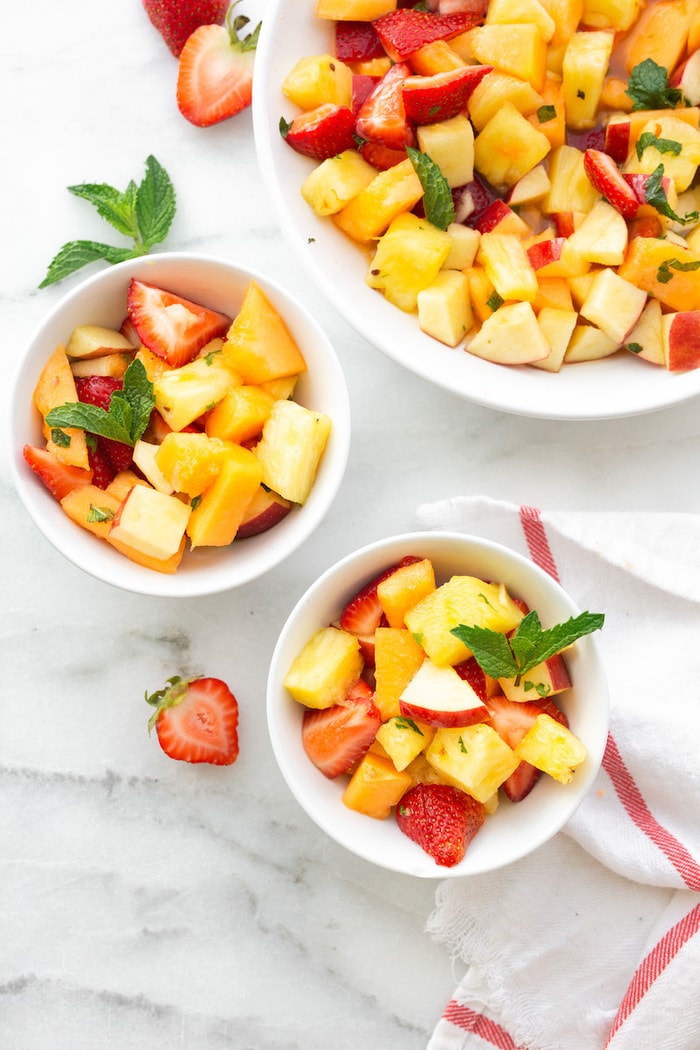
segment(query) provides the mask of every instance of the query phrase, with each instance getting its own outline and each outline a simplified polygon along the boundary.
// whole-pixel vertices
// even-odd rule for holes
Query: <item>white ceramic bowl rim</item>
[[[560,585],[528,559],[503,546],[483,538],[452,532],[412,532],[376,541],[348,555],[326,570],[297,602],[281,632],[271,660],[267,694],[268,728],[274,753],[283,776],[302,808],[332,839],[364,859],[397,872],[429,878],[457,877],[491,870],[513,862],[544,843],[563,827],[587,794],[597,774],[607,739],[609,712],[608,690],[599,651],[592,635],[579,640],[568,658],[575,686],[562,701],[573,728],[588,748],[588,756],[570,785],[562,785],[547,777],[542,777],[529,797],[514,806],[504,800],[470,845],[463,862],[452,868],[440,867],[397,829],[393,817],[379,822],[348,810],[342,803],[343,780],[329,782],[312,765],[302,750],[300,728],[303,709],[285,692],[282,681],[294,656],[315,630],[337,617],[345,601],[378,573],[408,553],[432,558],[439,578],[469,571],[468,564],[474,560],[474,574],[504,581],[515,595],[523,596],[540,613],[544,626],[576,615],[580,611]],[[506,570],[498,576],[488,570],[499,567]],[[595,697],[595,705],[586,705],[585,696]]]
[[[189,252],[163,252],[120,263],[92,275],[62,296],[36,328],[16,366],[9,433],[13,482],[27,511],[41,532],[68,560],[92,576],[121,589],[148,595],[187,598],[224,591],[250,582],[280,563],[309,538],[329,509],[342,482],[350,446],[350,402],[344,375],[332,344],[305,306],[275,281],[233,260]],[[279,309],[309,362],[309,370],[298,381],[294,396],[300,403],[327,413],[332,419],[332,432],[311,494],[305,506],[295,509],[269,531],[237,542],[226,548],[203,548],[187,553],[176,573],[168,576],[135,564],[69,520],[56,500],[31,473],[22,456],[22,444],[40,442],[39,422],[30,397],[43,364],[57,344],[66,340],[76,323],[96,323],[118,327],[126,312],[126,289],[132,275],[157,284],[227,313],[238,309],[246,282],[255,280]]]

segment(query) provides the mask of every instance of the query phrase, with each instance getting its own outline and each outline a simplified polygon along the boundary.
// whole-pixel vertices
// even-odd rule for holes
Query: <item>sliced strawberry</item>
[[[384,49],[373,23],[364,21],[348,21],[337,21],[335,28],[335,54],[338,59],[346,63],[353,62],[368,61],[374,58],[381,57],[385,54]]]
[[[454,669],[463,680],[467,681],[482,702],[486,702],[487,692],[486,677],[485,673],[474,657],[472,656],[454,666]]]
[[[386,52],[394,62],[402,62],[411,54],[427,44],[439,40],[447,40],[472,28],[483,20],[483,16],[477,13],[461,11],[447,15],[443,15],[407,8],[390,11],[376,20],[373,24]]]
[[[377,76],[362,74],[353,74],[351,82],[351,102],[350,107],[353,113],[357,116],[362,106],[374,89],[381,78]]]
[[[79,401],[102,408],[106,411],[109,409],[112,394],[123,387],[122,379],[104,376],[94,375],[76,379],[76,390]]]
[[[407,64],[399,62],[391,67],[381,79],[361,107],[357,116],[355,130],[359,137],[395,150],[401,150],[415,141],[414,132],[406,117],[402,91],[403,83],[411,74],[410,68]]]
[[[474,228],[494,199],[494,194],[476,177],[472,182],[452,189],[452,194],[455,211],[455,221],[462,223]]]
[[[143,5],[151,22],[161,35],[174,56],[178,57],[189,36],[201,25],[220,24],[224,22],[230,0],[165,0],[143,0]]]
[[[452,118],[464,110],[472,93],[480,81],[494,67],[484,65],[480,66],[470,66],[438,73],[431,76],[409,76],[402,85],[404,107],[407,119],[415,125],[427,125]]]
[[[97,447],[90,462],[95,474],[95,484],[103,488],[111,481],[115,473],[129,468],[133,460],[133,448],[123,443],[99,436],[97,440]],[[93,375],[76,379],[76,390],[79,401],[100,407],[107,411],[110,405],[112,394],[123,387],[123,380],[111,377]],[[111,470],[112,477],[107,478]]]
[[[231,318],[174,294],[134,278],[130,283],[127,295],[128,313],[144,346],[176,368],[192,360],[203,346],[213,338],[225,335],[231,323]]]
[[[542,771],[528,762],[521,760],[517,767],[501,785],[503,792],[513,804],[523,800],[532,790],[540,778]]]
[[[498,694],[488,698],[486,702],[491,718],[492,726],[509,746],[514,749],[533,725],[538,715],[546,713],[568,727],[568,720],[552,700],[545,698],[537,701],[513,702]],[[527,762],[521,761],[514,771],[501,786],[506,796],[513,802],[519,802],[528,795],[540,777],[541,771]]]
[[[106,451],[102,442],[99,438],[95,445],[88,445],[88,461],[93,474],[93,484],[102,489],[106,489],[115,477],[117,471]]]
[[[302,743],[304,750],[311,761],[327,778],[332,779],[349,770],[371,745],[381,724],[381,715],[373,700],[373,695],[364,682],[361,686],[354,687],[343,702],[325,709],[305,711],[302,722]]]
[[[339,622],[342,629],[359,636],[371,637],[384,618],[383,610],[377,594],[377,585],[390,576],[399,568],[420,560],[415,556],[407,556],[398,563],[385,570],[375,577],[355,594],[345,605],[340,617]]]
[[[452,867],[463,859],[468,845],[482,826],[485,818],[485,810],[483,804],[455,787],[442,784],[427,784],[421,783],[410,789],[403,797],[397,807],[396,816],[398,826],[402,832],[415,842],[441,866]]]
[[[359,151],[365,160],[378,170],[383,171],[389,169],[407,158],[407,154],[405,148],[400,150],[392,149],[375,142],[364,141],[359,147]]]
[[[585,150],[583,159],[584,169],[590,182],[599,193],[608,200],[611,205],[627,219],[633,219],[639,210],[639,202],[636,195],[619,170],[614,160],[607,154],[601,150],[589,148]]]
[[[149,722],[149,730],[155,726],[159,742],[164,752],[171,758],[192,763],[205,763],[217,765],[231,765],[239,755],[238,728],[238,702],[228,687],[220,678],[204,677],[186,680],[176,676],[168,680],[166,687],[146,699],[157,708]]]
[[[93,479],[93,472],[76,466],[64,464],[47,448],[26,444],[23,448],[23,457],[29,466],[55,498],[59,501],[75,489],[90,484]]]
[[[323,160],[355,147],[355,116],[352,110],[348,107],[330,103],[325,103],[313,109],[296,115],[290,123],[281,118],[279,128],[283,138],[297,153],[319,160]]]
[[[207,127],[232,117],[251,105],[252,97],[253,69],[260,24],[251,34],[239,40],[238,32],[249,20],[244,16],[232,17],[234,3],[229,10],[225,25],[203,25],[196,29],[188,39],[180,53],[176,93],[178,107],[183,116],[196,126]]]

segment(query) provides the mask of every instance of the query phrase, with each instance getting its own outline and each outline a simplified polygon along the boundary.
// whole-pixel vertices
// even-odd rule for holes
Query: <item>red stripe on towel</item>
[[[468,1033],[477,1035],[486,1042],[500,1050],[526,1050],[526,1048],[518,1047],[510,1035],[496,1022],[460,1003],[455,1000],[450,1000],[442,1017],[455,1026]]]
[[[559,583],[559,577],[555,563],[546,534],[544,526],[541,520],[539,510],[528,506],[520,506],[520,520],[532,560]]]
[[[688,887],[693,890],[700,891],[700,867],[686,848],[654,818],[624,762],[612,737],[609,735],[602,763],[626,812],[637,826],[663,853],[681,876]]]
[[[606,1047],[609,1047],[616,1033],[647,993],[654,982],[674,958],[681,949],[700,929],[700,905],[696,905],[691,911],[664,935],[642,962],[636,972],[623,999],[610,1031]]]

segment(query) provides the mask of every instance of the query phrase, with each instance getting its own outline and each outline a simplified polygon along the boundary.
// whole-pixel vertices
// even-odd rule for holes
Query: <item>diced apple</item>
[[[691,105],[696,106],[700,104],[700,49],[694,51],[681,65],[671,79],[671,85],[680,89],[684,98],[688,100]]]
[[[443,264],[444,269],[464,270],[473,264],[478,249],[480,238],[479,231],[461,223],[456,222],[449,225],[446,231],[451,239],[450,251]]]
[[[71,359],[71,370],[75,379],[95,375],[113,378],[123,378],[129,365],[134,357],[133,349],[131,353],[125,353],[119,352],[106,354],[97,358]]]
[[[569,247],[585,260],[605,266],[617,266],[623,262],[628,242],[628,231],[626,222],[620,213],[604,199],[598,199],[589,212],[569,239]]]
[[[546,713],[537,716],[535,723],[515,747],[515,755],[546,773],[563,784],[569,784],[573,778],[574,770],[583,763],[587,756],[587,751],[584,745],[572,731]]]
[[[638,357],[660,366],[666,366],[662,320],[662,310],[660,302],[656,299],[650,298],[644,308],[637,323],[624,340],[627,349]]]
[[[417,299],[418,322],[422,331],[450,347],[456,347],[473,327],[473,319],[467,276],[461,271],[442,268],[428,287],[418,292]]]
[[[489,204],[476,221],[474,227],[478,233],[493,233],[512,234],[518,237],[526,237],[531,231],[529,226],[517,211],[503,200],[497,198]]]
[[[129,492],[121,506],[110,531],[110,538],[129,546],[156,560],[164,561],[174,556],[180,548],[190,516],[190,507],[174,496],[159,492],[147,486],[136,485]]]
[[[293,506],[291,502],[261,485],[245,511],[236,535],[237,540],[257,535],[273,527],[289,513]]]
[[[76,359],[95,358],[116,352],[134,352],[134,347],[130,340],[118,331],[98,325],[84,324],[73,329],[66,345],[66,352],[69,358]]]
[[[332,424],[328,416],[291,401],[278,401],[273,404],[270,414],[264,425],[261,439],[254,451],[262,470],[262,482],[286,499],[298,504],[305,503],[310,493],[331,432]]]
[[[582,324],[577,324],[571,336],[565,355],[565,363],[574,363],[601,359],[610,356],[619,350],[621,344],[609,336],[600,329],[592,325]]]
[[[140,439],[134,444],[133,457],[133,462],[153,487],[160,492],[167,494],[173,493],[174,489],[157,464],[155,458],[160,446]]]
[[[580,309],[581,316],[599,328],[617,343],[622,343],[639,319],[647,300],[647,293],[619,276],[615,270],[608,266],[596,272],[588,294]]]
[[[616,163],[621,164],[625,162],[629,152],[631,141],[631,122],[628,115],[621,113],[611,115],[605,126],[604,150]]]
[[[502,364],[530,364],[547,358],[551,350],[537,323],[537,318],[530,302],[523,301],[504,305],[483,322],[482,326],[466,347],[469,352],[486,360]]]
[[[542,333],[550,348],[550,352],[547,357],[539,361],[531,362],[534,366],[547,371],[558,372],[561,368],[573,332],[576,326],[578,315],[574,310],[565,310],[549,307],[543,307],[537,315],[538,324]]]
[[[489,719],[488,709],[469,683],[460,677],[452,666],[439,666],[426,658],[399,697],[400,715],[438,727],[466,726]]]
[[[439,728],[425,754],[427,760],[447,782],[463,790],[479,801],[486,803],[518,765],[521,760],[491,726],[483,722],[461,728]]]
[[[550,697],[561,693],[571,688],[572,683],[566,663],[562,655],[558,653],[534,667],[519,681],[513,678],[499,678],[499,683],[507,699],[513,702],[523,702],[543,697]]]
[[[665,314],[662,319],[662,326],[665,367],[672,372],[686,371],[700,366],[700,310],[674,312]]]
[[[309,708],[324,709],[344,700],[352,686],[359,680],[363,667],[363,662],[358,640],[354,635],[329,625],[320,629],[311,636],[292,663],[283,683],[294,700]]]
[[[546,167],[542,164],[538,164],[523,176],[511,189],[506,196],[505,202],[512,207],[520,206],[541,200],[550,190],[551,184]]]

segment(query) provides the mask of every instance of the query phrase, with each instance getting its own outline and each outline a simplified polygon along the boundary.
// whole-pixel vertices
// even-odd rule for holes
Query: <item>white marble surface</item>
[[[97,5],[89,0],[37,1],[4,10],[0,54],[2,122],[0,291],[6,367],[20,353],[44,312],[80,278],[40,291],[36,288],[57,248],[74,237],[109,238],[107,229],[88,205],[65,192],[70,184],[106,181],[123,188],[152,152],[169,171],[178,192],[178,212],[166,247],[204,251],[246,261],[293,289],[327,327],[346,370],[353,408],[354,436],[346,481],[332,512],[301,552],[264,579],[229,594],[183,603],[120,593],[82,575],[51,548],[24,513],[10,482],[7,446],[2,447],[2,676],[0,710],[0,1045],[8,1050],[152,1050],[164,1046],[201,1050],[335,1047],[414,1050],[424,1046],[460,974],[423,929],[433,903],[434,885],[376,870],[323,838],[292,799],[274,764],[266,734],[264,699],[267,664],[286,612],[319,571],[358,544],[415,527],[419,503],[468,492],[553,508],[700,511],[697,465],[698,403],[627,421],[568,425],[503,415],[465,403],[406,374],[363,341],[314,293],[282,239],[258,176],[249,112],[216,128],[198,131],[180,118],[174,101],[176,63],[146,19],[139,0]],[[241,702],[241,757],[230,771],[188,766],[167,760],[146,731],[148,712],[142,696],[174,673],[209,673],[227,679]],[[245,0],[252,18],[263,9]]]

